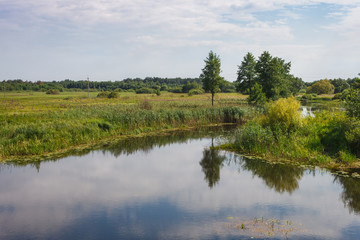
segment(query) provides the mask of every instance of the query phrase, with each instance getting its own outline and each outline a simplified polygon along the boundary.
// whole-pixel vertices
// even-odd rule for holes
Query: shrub
[[[107,97],[110,98],[118,98],[119,95],[118,92],[112,91],[114,92],[109,93]]]
[[[189,96],[198,95],[204,94],[204,90],[202,89],[191,89],[188,93]]]
[[[347,96],[346,98],[345,107],[347,111],[347,113],[350,117],[354,117],[360,119],[360,89],[353,89]]]
[[[109,96],[110,92],[108,91],[102,91],[104,92],[100,92],[97,96],[99,98],[107,98]]]
[[[274,142],[274,138],[271,129],[267,127],[262,127],[259,123],[255,121],[250,121],[252,122],[249,122],[241,128],[235,133],[235,141],[234,143],[236,148],[238,148],[243,151],[254,152],[258,152],[268,147]]]
[[[60,93],[59,92],[57,89],[50,89],[46,91],[46,94],[56,95]]]
[[[318,134],[320,139],[321,143],[324,147],[325,152],[329,153],[333,155],[337,154],[340,150],[347,150],[347,145],[348,147],[347,141],[345,136],[347,131],[348,131],[350,126],[349,121],[343,113],[325,113],[321,115],[325,121],[324,120],[323,125],[320,129]]]
[[[345,137],[349,145],[351,152],[357,155],[357,157],[360,157],[360,121],[351,121],[352,126],[349,129],[345,134]]]
[[[266,115],[262,120],[263,126],[268,126],[274,131],[278,129],[278,128],[286,132],[290,132],[295,130],[300,127],[302,122],[301,113],[298,111],[300,107],[300,102],[293,97],[289,98],[282,98],[274,102],[270,103],[266,106]]]
[[[265,93],[263,93],[262,88],[262,86],[257,83],[255,83],[254,87],[250,89],[250,93],[248,99],[248,103],[257,106],[261,106],[265,103],[267,99]]]

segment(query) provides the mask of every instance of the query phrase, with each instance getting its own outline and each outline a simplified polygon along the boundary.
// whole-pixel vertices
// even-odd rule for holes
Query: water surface
[[[314,239],[358,239],[360,235],[360,183],[358,179],[338,177],[320,169],[313,170],[280,164],[276,165],[257,160],[244,158],[234,154],[208,149],[219,141],[216,137],[222,134],[208,131],[181,133],[158,137],[134,138],[98,149],[52,161],[33,163],[25,166],[11,165],[0,165],[0,239],[252,239]]]

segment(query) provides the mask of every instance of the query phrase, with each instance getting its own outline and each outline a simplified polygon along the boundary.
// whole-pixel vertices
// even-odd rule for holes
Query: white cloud
[[[0,0],[1,13],[0,18],[0,30],[3,34],[0,44],[0,51],[7,52],[0,60],[5,69],[14,69],[13,65],[21,63],[20,58],[29,55],[31,60],[33,48],[45,54],[50,51],[59,56],[58,63],[66,67],[68,59],[59,57],[69,54],[77,61],[85,62],[85,58],[93,57],[92,62],[98,63],[99,70],[107,68],[103,65],[104,59],[90,53],[97,52],[101,55],[120,56],[140,56],[141,52],[156,53],[157,58],[146,64],[154,64],[166,65],[168,69],[180,69],[169,65],[180,61],[176,59],[169,60],[169,52],[178,58],[181,54],[184,62],[189,62],[180,51],[188,47],[195,58],[203,59],[204,49],[224,51],[219,53],[235,60],[226,67],[230,71],[230,66],[235,66],[240,63],[242,56],[235,61],[236,56],[249,51],[256,52],[281,48],[281,52],[288,52],[294,49],[308,49],[308,51],[295,51],[289,61],[298,62],[299,66],[293,65],[293,69],[306,69],[308,64],[313,67],[316,63],[302,62],[301,60],[314,55],[321,56],[323,49],[327,49],[332,55],[336,55],[338,46],[342,47],[343,54],[359,65],[353,54],[359,40],[360,4],[358,0],[259,0],[250,2],[245,0],[153,0],[40,0]],[[325,11],[325,15],[319,16],[307,10],[318,7]],[[331,63],[324,65],[324,69],[332,69],[339,65],[334,58]],[[33,75],[34,70],[30,70],[31,65],[24,61],[24,72]],[[234,79],[236,69],[231,73],[225,73],[229,80]],[[343,69],[340,75],[346,73],[351,75],[355,70]],[[126,62],[137,65],[139,60],[130,58]],[[333,7],[324,10],[320,4],[329,4]],[[50,64],[47,60],[36,59],[46,65]],[[149,72],[134,66],[137,72]],[[187,75],[196,75],[193,70],[188,70]],[[173,76],[181,76],[182,72],[173,72]],[[305,22],[309,17],[311,13],[312,23]],[[161,75],[166,73],[155,72],[150,75]],[[112,73],[112,79],[117,79],[118,75]],[[87,69],[78,69],[80,75]],[[17,50],[29,48],[28,52]],[[109,71],[103,70],[103,75],[107,75]],[[12,74],[4,72],[6,78]],[[133,77],[130,71],[126,77]],[[234,49],[241,50],[235,54]],[[7,61],[13,58],[18,61]],[[317,49],[312,46],[322,46]],[[124,61],[117,58],[118,62]],[[346,66],[352,65],[346,62]],[[29,64],[29,70],[25,69]],[[50,65],[47,69],[53,69]]]

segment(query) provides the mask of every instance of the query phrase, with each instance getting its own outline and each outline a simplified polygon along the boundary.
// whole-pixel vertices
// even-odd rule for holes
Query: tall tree
[[[221,67],[220,57],[211,51],[210,50],[209,56],[204,60],[205,64],[205,66],[202,70],[202,75],[201,73],[200,78],[203,84],[203,87],[206,92],[210,92],[212,97],[212,107],[214,104],[214,97],[215,93],[219,91],[219,85],[223,79],[224,78],[220,77]]]
[[[246,56],[244,58],[240,66],[238,66],[238,76],[236,81],[237,83],[237,90],[238,92],[247,93],[253,88],[256,80],[257,75],[256,68],[256,62],[255,58],[252,54],[252,53],[248,52]]]
[[[281,97],[286,97],[290,96],[291,92],[290,86],[291,84],[291,80],[292,76],[289,74],[291,66],[290,62],[286,63],[283,59],[276,57],[272,57],[269,52],[265,51],[259,58],[256,64],[256,70],[258,73],[258,78],[257,82],[261,85],[265,94],[267,98],[275,100]]]

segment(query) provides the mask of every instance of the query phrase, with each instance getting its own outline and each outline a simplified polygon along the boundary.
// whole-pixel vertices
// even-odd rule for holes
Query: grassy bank
[[[341,111],[329,112],[331,111],[323,111],[316,114],[315,117],[301,117],[297,109],[301,105],[293,99],[283,99],[270,105],[264,115],[253,120],[238,129],[228,144],[221,146],[224,148],[245,154],[258,156],[270,160],[278,161],[289,160],[295,163],[316,165],[327,168],[343,170],[360,169],[360,121],[356,119],[348,117],[345,112]]]
[[[100,140],[127,135],[134,135],[168,129],[193,127],[217,123],[234,123],[242,121],[249,110],[244,106],[239,108],[242,98],[237,95],[225,94],[217,98],[217,107],[211,107],[206,95],[195,97],[188,97],[181,95],[168,95],[157,97],[150,95],[144,95],[126,94],[117,99],[108,99],[88,98],[81,96],[55,96],[51,97],[32,93],[20,93],[11,99],[9,95],[3,101],[0,117],[0,157],[2,161],[12,158],[27,156],[37,156],[49,153],[68,150],[84,144],[94,144]]]

